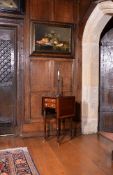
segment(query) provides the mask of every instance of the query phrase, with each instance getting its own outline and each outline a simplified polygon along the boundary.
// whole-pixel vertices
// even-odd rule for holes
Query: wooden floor
[[[0,149],[16,147],[21,147],[23,146],[28,147],[29,151],[30,152],[36,166],[40,173],[40,175],[113,175],[113,165],[111,153],[113,148],[113,143],[104,137],[103,136],[93,135],[88,135],[84,136],[79,136],[71,140],[67,138],[65,138],[60,146],[56,143],[56,139],[52,137],[49,141],[45,142],[44,143],[42,138],[20,138],[9,136],[11,137],[0,137]]]
[[[104,131],[100,132],[101,135],[110,140],[113,142],[113,133],[107,132],[102,132]]]

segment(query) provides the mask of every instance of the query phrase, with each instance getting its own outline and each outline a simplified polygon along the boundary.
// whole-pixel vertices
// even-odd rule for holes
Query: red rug
[[[25,147],[21,147],[23,148],[12,148],[10,149],[0,150],[0,175],[39,175],[39,174],[35,166],[29,153],[27,148]]]

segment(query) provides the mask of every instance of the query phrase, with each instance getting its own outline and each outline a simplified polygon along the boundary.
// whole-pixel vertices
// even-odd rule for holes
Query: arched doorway
[[[86,25],[85,26],[82,41],[82,133],[85,134],[96,133],[98,129],[98,115],[99,95],[99,41],[101,33],[107,23],[111,18],[113,13],[113,2],[111,1],[106,1],[98,4],[95,8],[87,21]]]

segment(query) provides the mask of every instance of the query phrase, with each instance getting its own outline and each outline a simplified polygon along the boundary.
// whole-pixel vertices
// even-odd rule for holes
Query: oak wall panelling
[[[39,92],[41,91],[37,92],[31,92],[31,120],[34,121],[41,123],[43,122],[42,119],[43,121],[42,110],[42,96],[44,96],[44,92]],[[47,92],[45,92],[45,95],[47,95]]]
[[[43,135],[43,118],[41,109],[42,101],[42,96],[55,95],[56,95],[57,91],[57,74],[58,68],[60,69],[62,77],[63,77],[63,95],[73,95],[74,71],[73,66],[74,68],[74,59],[70,58],[60,57],[57,58],[57,55],[53,57],[46,57],[46,55],[42,56],[38,55],[31,56],[30,53],[30,44],[31,32],[30,28],[31,23],[33,20],[43,22],[54,22],[76,24],[77,14],[76,16],[77,12],[76,8],[77,8],[76,0],[60,0],[62,1],[56,0],[27,0],[27,6],[25,18],[25,51],[26,49],[25,56],[26,63],[25,70],[25,116],[23,125],[22,130],[22,136]],[[73,40],[75,40],[76,35],[73,35]]]
[[[58,69],[60,70],[60,74],[63,78],[63,94],[66,95],[72,95],[73,70],[72,68],[73,66],[73,60],[71,59],[64,59],[56,58],[58,59],[52,58],[40,58],[34,57],[36,58],[31,58],[30,69],[30,83],[31,81],[30,88],[30,121],[24,124],[23,129],[23,134],[26,135],[26,134],[30,135],[34,134],[41,135],[43,134],[43,119],[41,106],[42,104],[42,96],[46,96],[50,95],[51,96],[56,95],[57,91],[57,73]],[[34,129],[34,123],[36,127]]]
[[[55,1],[54,9],[55,7],[54,14],[54,19],[55,21],[68,22],[73,23],[74,21],[74,1],[66,0],[55,0],[54,3]]]
[[[19,31],[18,39],[20,39],[20,52],[22,52],[21,47],[23,43],[22,39],[24,39],[24,54],[24,59],[20,56],[19,68],[19,72],[17,72],[18,80],[18,88],[19,92],[18,99],[18,113],[21,119],[22,127],[22,131],[21,135],[28,135],[26,136],[35,135],[43,135],[43,117],[41,111],[41,104],[42,96],[51,95],[56,94],[57,88],[57,71],[59,67],[63,80],[63,95],[75,95],[77,103],[80,104],[81,100],[81,81],[82,77],[81,76],[82,68],[81,64],[82,64],[81,46],[81,42],[83,27],[85,23],[80,25],[78,29],[78,34],[74,33],[73,38],[76,44],[76,49],[74,45],[75,54],[74,59],[70,58],[60,58],[62,57],[57,58],[57,56],[53,57],[46,57],[34,56],[30,56],[30,35],[31,37],[30,25],[32,20],[48,22],[54,22],[69,23],[79,25],[77,24],[83,20],[92,0],[26,0],[26,11],[24,17],[20,15],[15,15],[3,13],[0,13],[0,17],[4,17],[1,19],[6,22],[12,18],[11,23],[15,23],[16,19],[24,19],[24,37],[22,34],[22,25],[21,30],[17,30]]]
[[[75,22],[76,24],[77,13],[77,11],[76,7],[77,1],[75,0],[70,0],[72,1],[68,0],[30,0],[30,19],[33,20],[49,21],[64,22],[69,23],[67,22],[71,23]]]
[[[51,62],[48,60],[38,60],[38,59],[34,61],[31,61],[31,67],[30,71],[31,77],[30,75],[31,89],[30,87],[31,91],[31,120],[34,119],[36,120],[41,117],[42,119],[41,112],[41,104],[42,96],[47,95],[52,91],[52,87],[51,74]]]
[[[36,60],[38,61],[31,61],[31,69],[30,67],[31,73],[30,79],[31,85],[31,91],[47,91],[49,90],[50,92],[51,86],[51,82],[50,77],[51,79],[50,74],[51,74],[50,70],[51,72],[50,67],[50,61],[48,60],[43,61],[39,60],[40,61]]]
[[[84,18],[86,14],[89,7],[90,7],[91,1],[92,0],[85,0],[87,1],[83,0],[80,0],[79,5],[79,17],[80,21]]]
[[[56,81],[57,77],[57,70],[59,66],[63,79],[63,95],[75,95],[77,103],[77,106],[79,106],[79,111],[77,115],[80,115],[81,91],[81,75],[82,69],[81,65],[82,59],[80,47],[81,43],[80,41],[82,36],[79,32],[83,28],[78,28],[79,35],[75,33],[73,36],[76,46],[75,59],[55,58],[46,57],[34,56],[30,57],[30,24],[32,20],[42,21],[49,22],[57,22],[77,24],[83,19],[85,15],[90,4],[91,0],[35,0],[27,0],[27,8],[25,20],[25,40],[26,56],[25,82],[25,118],[23,126],[23,134],[30,136],[31,135],[39,135],[43,134],[43,117],[41,113],[41,102],[42,96],[50,95],[54,95],[56,92],[57,85]]]
[[[55,60],[54,63],[54,69],[55,73],[54,74],[56,75],[54,79],[54,84],[57,89],[57,81],[56,83],[57,79],[57,70],[61,71],[60,72],[60,76],[62,77],[63,89],[63,93],[70,92],[70,96],[72,92],[73,76],[73,61],[69,60],[71,61],[66,60],[64,61],[65,60],[59,61],[60,60]]]
[[[30,19],[37,20],[44,20],[49,21],[53,20],[53,0],[30,0]]]

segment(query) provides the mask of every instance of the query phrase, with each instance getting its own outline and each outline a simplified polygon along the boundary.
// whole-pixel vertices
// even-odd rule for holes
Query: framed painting
[[[31,47],[30,45],[31,51],[31,55],[40,55],[45,56],[66,57],[66,56],[68,57],[73,55],[73,41],[72,37],[73,31],[73,25],[71,24],[53,23],[45,23],[34,21],[31,24]]]
[[[0,0],[0,11],[2,12],[17,13],[23,14],[25,10],[25,0]]]

